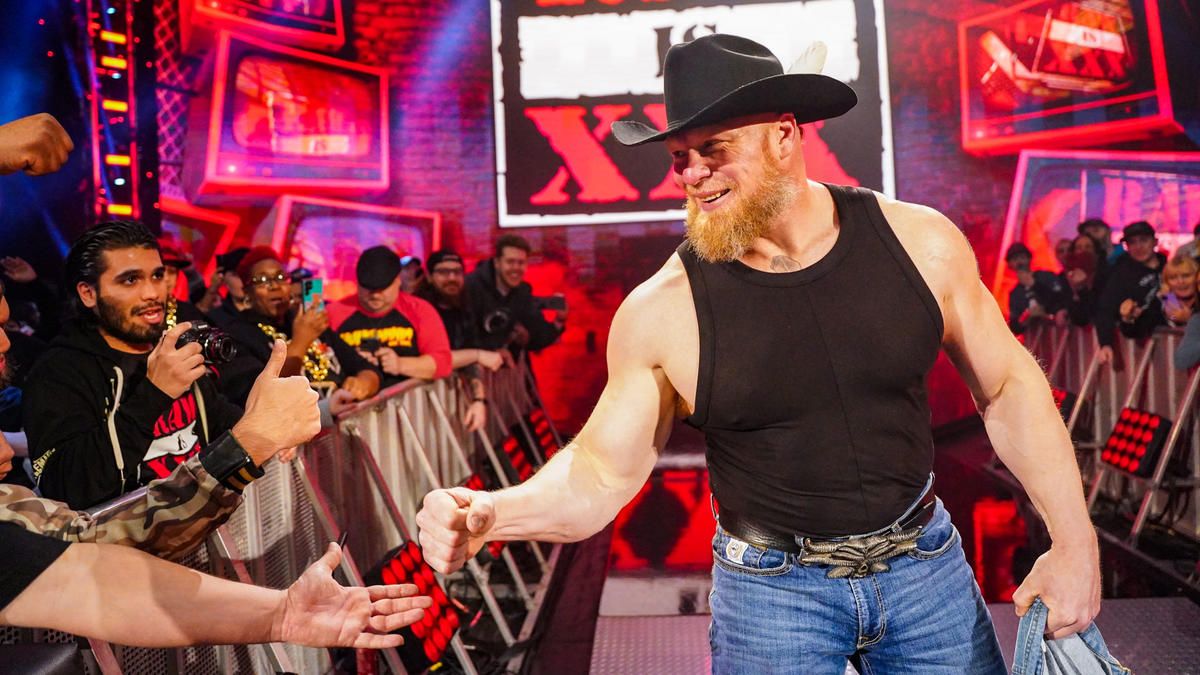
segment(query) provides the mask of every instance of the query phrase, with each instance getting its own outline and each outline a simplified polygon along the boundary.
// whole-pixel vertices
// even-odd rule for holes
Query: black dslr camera
[[[213,365],[230,363],[236,355],[237,351],[236,344],[232,338],[219,329],[201,321],[197,321],[186,331],[180,335],[176,345],[177,349],[193,342],[199,344],[206,364]]]

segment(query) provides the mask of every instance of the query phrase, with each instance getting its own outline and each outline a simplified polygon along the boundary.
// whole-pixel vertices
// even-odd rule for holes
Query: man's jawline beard
[[[727,197],[735,201],[712,213],[702,212],[695,199],[685,201],[687,237],[690,247],[702,260],[712,263],[728,262],[742,258],[757,239],[765,235],[774,220],[792,204],[797,192],[794,184],[777,165],[767,165],[761,185],[751,194],[741,195],[735,190]]]

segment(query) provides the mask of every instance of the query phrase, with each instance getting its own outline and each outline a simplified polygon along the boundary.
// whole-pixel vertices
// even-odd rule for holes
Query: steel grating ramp
[[[1136,673],[1160,675],[1200,673],[1200,607],[1185,597],[1105,600],[1098,623],[1112,653]],[[594,675],[626,675],[630,673],[644,673],[692,675],[710,671],[707,635],[710,617],[705,614],[664,616],[602,616],[598,619],[590,671]],[[1006,661],[1010,663],[1016,636],[1018,620],[1009,604],[989,604]]]

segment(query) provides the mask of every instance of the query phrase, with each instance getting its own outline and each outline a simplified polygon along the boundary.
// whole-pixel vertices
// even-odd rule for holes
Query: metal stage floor
[[[1106,599],[1097,622],[1112,653],[1139,675],[1200,674],[1200,607],[1186,598],[1168,598]],[[710,617],[705,614],[666,616],[601,616],[598,621],[590,671],[594,675],[627,675],[631,673],[652,673],[668,675],[704,674],[710,671],[707,636]],[[989,604],[1006,661],[1011,664],[1011,653],[1015,643],[1018,620],[1009,604]]]

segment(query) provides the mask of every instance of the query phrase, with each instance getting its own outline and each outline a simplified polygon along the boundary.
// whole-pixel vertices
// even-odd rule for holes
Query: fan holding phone
[[[283,370],[285,374],[304,374],[316,389],[326,395],[334,393],[337,398],[360,400],[373,396],[379,389],[380,379],[370,363],[363,359],[332,330],[322,296],[323,285],[319,279],[304,280],[301,304],[293,308],[290,277],[286,274],[278,255],[270,247],[260,246],[250,250],[238,266],[238,273],[245,285],[249,306],[226,330],[239,343],[238,356],[221,370],[223,387],[231,399],[243,401],[253,381],[252,373],[260,371],[274,339],[284,339],[288,344],[288,357]]]

